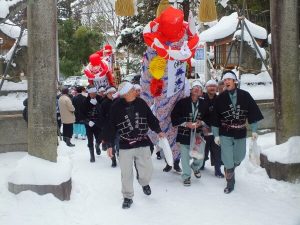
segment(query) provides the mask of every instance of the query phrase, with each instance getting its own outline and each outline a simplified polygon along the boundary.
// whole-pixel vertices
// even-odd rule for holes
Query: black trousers
[[[216,167],[220,167],[222,163],[221,160],[221,151],[220,146],[217,145],[214,141],[214,137],[213,135],[209,135],[204,137],[206,142],[205,151],[205,162],[208,158],[209,151],[210,153],[211,165]]]
[[[86,131],[88,142],[88,146],[89,148],[93,148],[94,146],[94,137],[95,137],[97,145],[98,144],[102,143],[101,142],[101,130],[95,125],[92,127],[88,126],[90,125],[85,125],[86,129]]]
[[[73,124],[63,124],[63,137],[72,138],[73,132]]]

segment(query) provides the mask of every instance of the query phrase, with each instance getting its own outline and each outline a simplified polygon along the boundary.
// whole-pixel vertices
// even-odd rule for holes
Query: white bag
[[[159,138],[158,146],[162,149],[165,157],[165,159],[168,165],[173,166],[173,158],[172,151],[171,149],[168,141],[167,138],[163,137],[165,138]]]
[[[251,140],[249,146],[249,159],[252,164],[256,166],[260,166],[260,159],[261,147],[258,145],[256,139],[255,141]]]
[[[196,130],[192,130],[191,132],[190,145],[190,149],[189,153],[190,157],[200,160],[200,159],[204,159],[204,155],[206,142],[205,141],[201,135],[201,134],[196,132]]]

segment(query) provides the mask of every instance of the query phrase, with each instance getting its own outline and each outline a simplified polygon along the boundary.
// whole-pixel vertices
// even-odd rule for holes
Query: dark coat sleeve
[[[222,126],[221,125],[220,123],[221,123],[220,109],[219,109],[221,101],[221,95],[219,95],[218,97],[217,95],[216,101],[215,101],[213,110],[212,115],[212,119],[211,126],[218,127]]]
[[[185,122],[186,122],[183,114],[183,103],[182,105],[183,101],[181,100],[176,103],[174,108],[171,113],[171,121],[173,126],[177,126]]]
[[[248,111],[248,122],[249,124],[260,121],[261,120],[264,118],[257,104],[250,94],[247,92],[246,91],[246,95],[248,102],[249,106]]]
[[[116,114],[118,110],[116,110],[117,106],[113,104],[110,109],[108,118],[108,122],[104,124],[103,131],[103,140],[107,145],[108,148],[113,146],[114,141],[116,134]]]

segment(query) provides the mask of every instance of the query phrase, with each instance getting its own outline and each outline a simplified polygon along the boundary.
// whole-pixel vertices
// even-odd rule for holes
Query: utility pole
[[[271,25],[272,41],[271,48],[272,68],[274,91],[275,110],[276,134],[276,144],[280,144],[287,141],[291,136],[300,136],[300,74],[299,76],[300,70],[299,30],[299,0],[286,0],[284,1],[270,1],[271,17]]]
[[[57,7],[56,0],[47,1],[37,0],[28,0],[28,7],[28,73],[29,77],[28,82],[28,103],[29,107],[28,114],[28,153],[33,156],[54,162],[57,160],[57,133],[56,110],[56,93],[57,71]]]

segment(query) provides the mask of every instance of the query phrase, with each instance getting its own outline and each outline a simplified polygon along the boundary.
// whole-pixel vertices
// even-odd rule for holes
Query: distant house
[[[239,42],[235,42],[232,46],[231,54],[227,62],[227,57],[231,48],[231,44],[234,40],[234,36],[240,35],[240,30],[237,30],[237,26],[239,21],[238,14],[235,12],[228,16],[222,17],[218,23],[212,27],[200,33],[200,40],[207,43],[208,48],[213,46],[214,52],[214,68],[225,68],[230,69],[235,68],[239,64],[238,60],[239,54]],[[255,24],[246,19],[245,21],[250,30],[251,33],[260,47],[267,40],[267,33],[266,29]],[[250,37],[245,28],[244,31],[246,32],[244,36],[244,41],[251,41]],[[249,57],[248,51],[242,56],[250,58]],[[253,51],[255,54],[254,46],[253,46]],[[259,51],[264,51],[264,48]],[[256,58],[255,55],[251,58]]]

